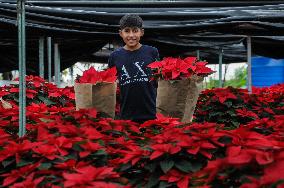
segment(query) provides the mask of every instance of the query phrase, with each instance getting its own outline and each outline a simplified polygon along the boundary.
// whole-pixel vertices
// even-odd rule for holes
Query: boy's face
[[[136,27],[125,27],[124,29],[120,30],[119,29],[119,33],[126,45],[129,49],[134,49],[139,46],[140,42],[139,44],[140,39],[144,34],[144,30],[140,28]]]

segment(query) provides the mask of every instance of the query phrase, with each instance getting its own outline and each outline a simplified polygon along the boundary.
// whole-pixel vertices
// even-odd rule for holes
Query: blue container
[[[284,59],[274,59],[263,57],[252,57],[252,85],[256,87],[265,87],[280,83],[284,83]]]

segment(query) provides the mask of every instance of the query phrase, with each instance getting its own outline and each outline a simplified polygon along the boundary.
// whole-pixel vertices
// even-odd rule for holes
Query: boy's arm
[[[159,61],[159,53],[157,48],[153,48],[155,49],[154,52],[154,57],[156,61]]]
[[[113,61],[113,54],[110,54],[110,56],[108,60],[108,68],[111,68],[115,66],[114,62]]]
[[[154,51],[153,56],[155,61],[159,61],[160,59],[159,58],[159,54],[158,49],[154,47],[153,53]],[[154,79],[149,80],[152,82],[153,85],[157,90],[158,86],[158,81]],[[151,70],[152,74],[153,74],[153,73]]]

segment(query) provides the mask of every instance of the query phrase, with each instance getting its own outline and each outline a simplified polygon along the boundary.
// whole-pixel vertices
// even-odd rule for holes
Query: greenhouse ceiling
[[[210,63],[218,63],[218,53],[223,49],[223,55],[224,63],[241,62],[246,61],[246,36],[252,36],[252,46],[253,54],[275,58],[284,58],[284,8],[284,1],[208,1],[204,0],[186,1],[73,1],[27,1],[26,3],[27,65],[27,73],[37,72],[38,62],[38,43],[39,37],[52,37],[52,41],[60,46],[62,69],[69,67],[78,61],[96,61],[94,54],[107,44],[117,44],[121,43],[118,33],[118,21],[124,14],[131,13],[139,14],[144,20],[145,35],[143,39],[143,43],[155,46],[159,49],[161,57],[168,56],[181,56],[194,55],[199,49],[201,58],[205,59]],[[17,69],[17,19],[16,0],[0,0],[0,72]]]

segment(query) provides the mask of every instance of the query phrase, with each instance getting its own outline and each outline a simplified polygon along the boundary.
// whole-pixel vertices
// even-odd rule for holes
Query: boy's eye
[[[140,30],[137,28],[127,28],[123,30],[125,31],[123,32],[128,33],[132,31],[134,33],[136,33]]]
[[[127,33],[131,31],[128,29],[123,30]]]

